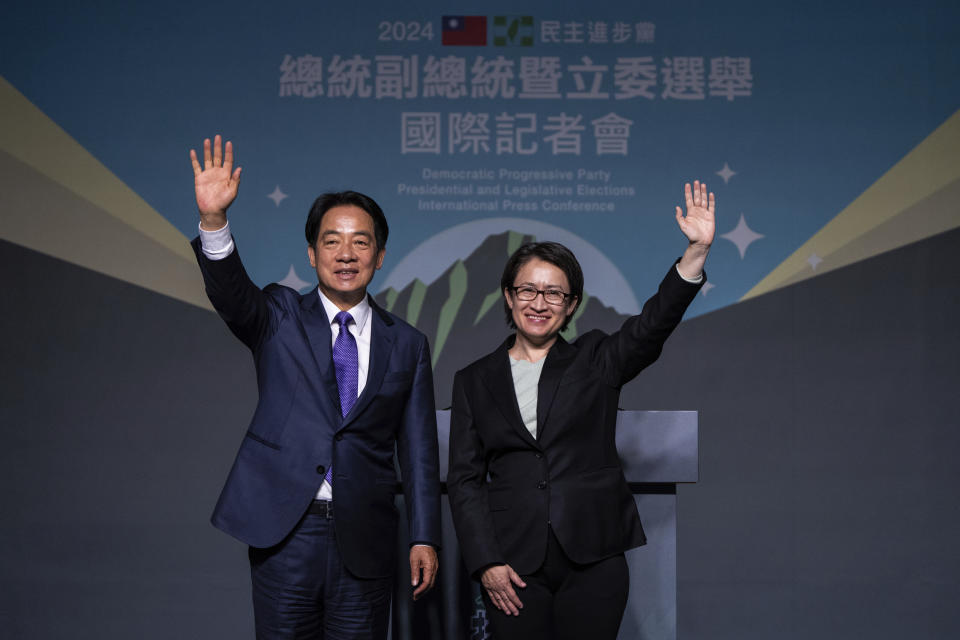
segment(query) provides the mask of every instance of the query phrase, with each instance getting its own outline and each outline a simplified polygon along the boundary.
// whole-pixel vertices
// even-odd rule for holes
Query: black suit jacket
[[[214,525],[253,547],[271,547],[288,535],[313,501],[327,468],[333,464],[336,539],[344,564],[355,575],[368,578],[390,575],[396,566],[395,451],[402,471],[410,541],[440,546],[438,452],[431,360],[424,334],[370,302],[372,325],[369,370],[365,388],[348,414],[341,417],[332,356],[330,324],[316,288],[303,295],[287,287],[273,284],[261,291],[248,278],[237,251],[219,261],[207,260],[197,238],[193,244],[211,303],[236,336],[251,349],[256,367],[259,393],[258,403],[214,512]]]
[[[498,349],[458,372],[454,378],[449,457],[448,490],[454,522],[467,568],[474,577],[488,565],[508,563],[520,574],[531,574],[543,563],[550,525],[566,553],[576,563],[590,563],[644,544],[646,540],[634,501],[622,471],[615,445],[615,424],[621,387],[659,357],[663,344],[702,285],[687,283],[672,266],[656,294],[645,303],[640,315],[629,318],[618,332],[610,335],[594,330],[569,343],[559,338],[546,357],[538,387],[537,438],[532,437],[521,420],[507,353],[516,338],[510,337]]]

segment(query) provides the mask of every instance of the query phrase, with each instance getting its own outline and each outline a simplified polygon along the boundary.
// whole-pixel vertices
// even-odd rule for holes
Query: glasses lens
[[[544,292],[544,297],[547,302],[555,305],[562,304],[564,300],[564,294],[562,291],[554,290],[549,290]]]
[[[538,292],[535,288],[529,287],[518,287],[516,290],[516,294],[519,299],[527,301],[532,300],[537,296]]]

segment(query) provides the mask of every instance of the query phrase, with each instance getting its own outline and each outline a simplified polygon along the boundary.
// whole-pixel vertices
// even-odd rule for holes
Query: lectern
[[[617,446],[626,478],[634,495],[648,540],[647,545],[626,553],[630,573],[630,594],[619,636],[620,640],[674,640],[677,636],[677,484],[698,482],[698,417],[696,411],[620,411],[617,424]],[[485,613],[477,585],[471,581],[463,568],[447,499],[445,494],[442,500],[442,532],[441,569],[436,590],[415,605],[410,604],[408,553],[405,541],[398,542],[397,586],[394,594],[391,637],[397,640],[483,640],[488,637]],[[440,452],[440,476],[445,488],[449,440],[449,411],[437,411]],[[397,496],[397,505],[401,515],[400,532],[406,532],[405,511],[402,495]]]

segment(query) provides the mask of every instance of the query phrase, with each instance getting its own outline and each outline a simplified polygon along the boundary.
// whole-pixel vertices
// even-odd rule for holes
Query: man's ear
[[[385,249],[380,249],[378,253],[377,262],[376,260],[375,270],[380,270],[383,262],[385,253]]]
[[[308,245],[308,255],[310,263],[312,267],[316,268],[316,252],[313,246]]]

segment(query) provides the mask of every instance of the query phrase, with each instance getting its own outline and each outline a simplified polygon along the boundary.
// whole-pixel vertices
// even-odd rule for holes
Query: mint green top
[[[526,360],[516,360],[509,356],[515,392],[521,416],[525,426],[535,439],[537,435],[537,417],[538,383],[546,356],[535,362],[530,362]]]

